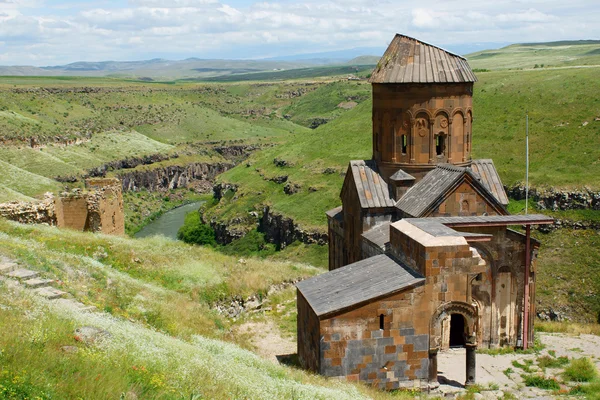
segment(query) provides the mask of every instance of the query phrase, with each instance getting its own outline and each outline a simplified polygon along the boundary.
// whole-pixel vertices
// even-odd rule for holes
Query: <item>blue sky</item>
[[[190,57],[209,58],[261,58],[364,47],[384,48],[396,32],[410,35],[431,43],[451,48],[473,43],[508,43],[579,39],[600,39],[600,2],[577,0],[510,0],[506,1],[466,0],[421,1],[353,0],[338,1],[316,0],[257,1],[240,0],[0,0],[0,65],[57,65],[76,61],[135,60],[154,58],[182,59]]]

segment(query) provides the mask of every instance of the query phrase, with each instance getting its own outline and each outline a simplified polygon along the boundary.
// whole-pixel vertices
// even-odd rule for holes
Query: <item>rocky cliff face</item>
[[[265,206],[263,209],[263,214],[259,221],[259,231],[263,232],[267,241],[275,244],[282,249],[296,240],[300,241],[307,244],[318,244],[323,245],[328,243],[328,234],[314,231],[305,231],[295,224],[291,218],[285,217],[280,214],[272,213],[269,207]]]
[[[222,173],[233,167],[235,164],[227,163],[193,163],[182,166],[174,165],[143,171],[120,172],[116,175],[121,179],[123,187],[123,191],[136,191],[143,188],[152,191],[161,190],[165,190],[188,187],[193,181],[212,181],[217,175]]]
[[[549,209],[554,211],[561,210],[586,209],[600,210],[600,192],[595,192],[589,189],[575,190],[563,190],[551,188],[549,189],[541,189],[531,188],[529,194],[530,198],[534,200],[540,209]],[[518,200],[525,199],[525,187],[521,186],[517,186],[507,189],[507,194],[512,198]]]

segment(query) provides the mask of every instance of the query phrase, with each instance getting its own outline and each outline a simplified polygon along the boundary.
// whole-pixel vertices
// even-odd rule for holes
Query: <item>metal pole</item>
[[[527,349],[529,344],[529,313],[529,282],[531,254],[530,253],[530,225],[526,225],[525,261],[524,292],[524,307],[523,330],[523,350]]]
[[[528,206],[529,178],[529,130],[528,115],[528,111],[526,111],[526,197],[525,214],[528,214]]]

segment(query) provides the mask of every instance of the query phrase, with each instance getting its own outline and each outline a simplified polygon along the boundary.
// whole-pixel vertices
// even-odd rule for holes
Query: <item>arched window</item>
[[[401,153],[404,155],[408,154],[407,153],[407,135],[405,134],[404,133],[401,137]]]
[[[443,156],[446,148],[446,136],[439,133],[436,137],[436,152],[437,156]]]

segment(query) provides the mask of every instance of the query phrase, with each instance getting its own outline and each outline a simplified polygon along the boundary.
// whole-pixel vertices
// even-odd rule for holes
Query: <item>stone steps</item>
[[[58,299],[64,296],[67,292],[59,290],[49,286],[45,287],[41,287],[36,289],[34,289],[34,292],[41,296],[47,298],[45,299],[51,300]]]
[[[34,271],[23,268],[20,268],[7,273],[5,275],[10,278],[16,279],[20,281],[23,281],[33,279],[38,277],[38,273]]]
[[[27,280],[23,282],[27,288],[37,288],[50,286],[50,284],[55,281],[51,279],[33,278]]]
[[[21,268],[18,263],[11,259],[0,256],[0,275],[16,280],[23,284],[26,288],[31,290],[38,295],[50,300],[54,300],[78,311],[88,312],[92,312],[97,310],[95,306],[89,306],[74,299],[70,298],[62,298],[68,293],[50,286],[55,280],[51,279],[47,279],[39,277],[39,273],[25,268]]]
[[[89,306],[74,299],[69,299],[62,298],[55,300],[58,302],[62,304],[75,309],[79,311],[89,311],[91,312],[96,310],[96,306]]]
[[[17,269],[18,269],[18,264],[15,263],[15,262],[4,260],[3,259],[1,263],[0,261],[0,275],[4,275]]]

